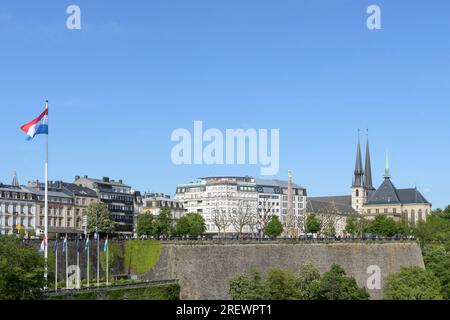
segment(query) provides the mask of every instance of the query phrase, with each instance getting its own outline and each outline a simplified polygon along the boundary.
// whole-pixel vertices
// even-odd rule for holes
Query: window
[[[359,189],[357,189],[356,192],[356,197],[359,197]]]

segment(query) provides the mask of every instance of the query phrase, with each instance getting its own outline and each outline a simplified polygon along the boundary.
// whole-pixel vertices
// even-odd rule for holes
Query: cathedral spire
[[[368,128],[367,130],[366,148],[365,167],[365,181],[364,185],[366,189],[373,190],[374,190],[372,178],[371,163],[370,152],[369,143],[368,132]]]
[[[18,187],[20,186],[17,175],[17,172],[14,172],[13,180],[12,181],[11,185],[14,187]]]
[[[390,179],[391,177],[390,173],[389,160],[388,153],[386,150],[386,156],[385,173],[384,178],[386,179]]]
[[[360,131],[358,128],[358,139],[357,152],[355,168],[354,175],[353,187],[362,187],[363,185],[363,179],[364,173],[363,169],[361,152],[360,139]]]

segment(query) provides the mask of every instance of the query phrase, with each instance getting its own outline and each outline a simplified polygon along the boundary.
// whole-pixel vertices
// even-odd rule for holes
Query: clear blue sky
[[[310,195],[348,194],[354,167],[357,129],[370,128],[374,181],[377,187],[382,181],[385,149],[389,150],[393,183],[400,188],[417,186],[436,208],[450,203],[449,141],[450,137],[450,2],[446,0],[425,1],[335,0],[324,1],[196,0],[108,1],[104,0],[44,1],[2,0],[0,4],[0,60],[1,136],[0,180],[7,183],[16,169],[23,184],[32,179],[43,179],[44,139],[26,142],[18,127],[42,112],[44,98],[50,99],[50,179],[72,180],[75,175],[106,176],[123,180],[138,190],[158,191],[174,194],[176,184],[191,181],[203,175],[259,175],[259,166],[173,166],[170,157],[172,131],[177,128],[192,128],[194,120],[203,120],[206,127],[224,128],[279,128],[281,136],[280,174],[276,178],[286,178],[288,169],[292,169],[295,181],[305,186]],[[369,31],[366,27],[366,7],[374,2],[382,9],[382,31]],[[76,3],[82,9],[82,31],[66,30],[66,6]]]

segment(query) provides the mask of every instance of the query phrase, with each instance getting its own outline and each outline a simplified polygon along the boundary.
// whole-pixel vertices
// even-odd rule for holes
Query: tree
[[[429,244],[435,243],[436,244],[445,244],[449,242],[450,236],[450,219],[443,218],[439,215],[435,213],[429,216],[426,221],[419,221],[413,230],[413,234],[418,238],[422,248]]]
[[[315,283],[312,290],[316,300],[368,300],[370,296],[365,288],[359,288],[354,278],[347,276],[344,270],[338,265],[334,264],[329,272],[326,272],[322,277],[320,281]]]
[[[283,231],[283,226],[281,222],[278,217],[279,216],[273,215],[271,218],[270,222],[266,225],[265,230],[264,229],[265,233],[266,234],[272,238],[275,238],[281,235]]]
[[[148,236],[154,233],[154,219],[153,215],[149,212],[145,212],[139,216],[137,222],[137,227],[136,229],[138,236]]]
[[[362,238],[366,232],[369,224],[368,220],[360,216],[356,215],[352,215],[347,218],[347,219],[345,231],[349,234],[355,237],[359,237]]]
[[[398,234],[397,224],[394,219],[388,217],[384,215],[378,215],[374,220],[370,221],[368,226],[367,228],[367,232],[376,236],[385,236],[390,237],[394,236]]]
[[[313,263],[308,262],[308,263],[303,264],[298,272],[295,276],[295,286],[300,294],[301,300],[313,300],[315,297],[315,288],[318,284],[320,282],[321,276],[320,272],[317,268]]]
[[[205,221],[202,215],[198,213],[192,213],[187,215],[189,220],[190,230],[189,235],[193,236],[197,236],[202,235],[206,232],[206,226]]]
[[[262,277],[260,273],[253,266],[249,271],[249,272],[238,276],[234,278],[230,281],[229,291],[230,297],[234,300],[264,300],[264,285]]]
[[[221,234],[222,230],[224,235],[225,234],[227,229],[230,225],[231,223],[229,217],[224,209],[220,209],[216,204],[216,208],[213,211],[212,216],[212,220],[216,227],[217,226],[219,238]]]
[[[269,222],[271,219],[273,215],[273,211],[274,203],[270,198],[261,198],[259,202],[257,211],[256,224],[261,228],[262,236],[265,236],[265,231],[266,226]]]
[[[206,231],[206,226],[204,218],[200,214],[196,213],[188,213],[187,215],[179,219],[176,226],[176,231],[178,235],[184,236],[188,235],[193,236],[198,236],[204,234]]]
[[[41,297],[41,290],[45,287],[44,270],[44,259],[42,255],[39,255],[36,249],[26,246],[14,237],[4,236],[0,236],[0,300],[24,300],[37,299]]]
[[[426,269],[431,271],[440,281],[442,288],[441,293],[444,299],[450,300],[450,252],[447,251],[444,246],[440,245],[428,245],[423,251],[424,260]]]
[[[90,203],[86,210],[87,215],[88,219],[88,224],[87,228],[89,233],[97,232],[100,233],[115,233],[115,222],[111,219],[109,210],[107,205],[101,202],[96,202]]]
[[[320,232],[321,228],[321,224],[315,213],[310,213],[307,218],[306,221],[306,232],[315,234]]]
[[[170,208],[162,208],[159,215],[154,223],[154,234],[158,236],[158,237],[162,236],[165,237],[169,236],[171,230],[172,224],[172,217]]]
[[[441,285],[438,278],[429,270],[425,270],[419,267],[412,267],[408,268],[402,267],[400,272],[391,274],[386,278],[383,292],[385,300],[442,300],[441,289]]]
[[[187,216],[183,216],[177,221],[176,226],[176,231],[177,235],[184,236],[185,236],[189,235],[190,231],[190,222],[188,217]]]
[[[245,201],[241,201],[236,211],[235,209],[230,215],[230,221],[234,228],[236,232],[238,232],[239,236],[242,236],[244,227],[248,226],[252,223],[252,219],[254,215],[254,211],[253,213],[249,203]]]
[[[267,300],[297,300],[300,298],[300,294],[299,290],[295,287],[295,280],[294,276],[291,272],[282,270],[277,268],[273,268],[275,269],[270,270],[265,281],[264,288],[265,295]]]
[[[336,235],[337,215],[335,214],[321,214],[319,220],[321,224],[321,232],[324,236],[331,237],[335,237]]]

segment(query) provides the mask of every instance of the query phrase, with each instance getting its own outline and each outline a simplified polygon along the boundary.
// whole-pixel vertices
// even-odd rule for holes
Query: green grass
[[[160,241],[154,240],[148,240],[144,241],[140,240],[131,240],[126,242],[125,246],[124,259],[124,265],[126,271],[131,267],[132,270],[139,275],[142,275],[150,271],[155,266],[159,259],[161,250],[161,245]]]

